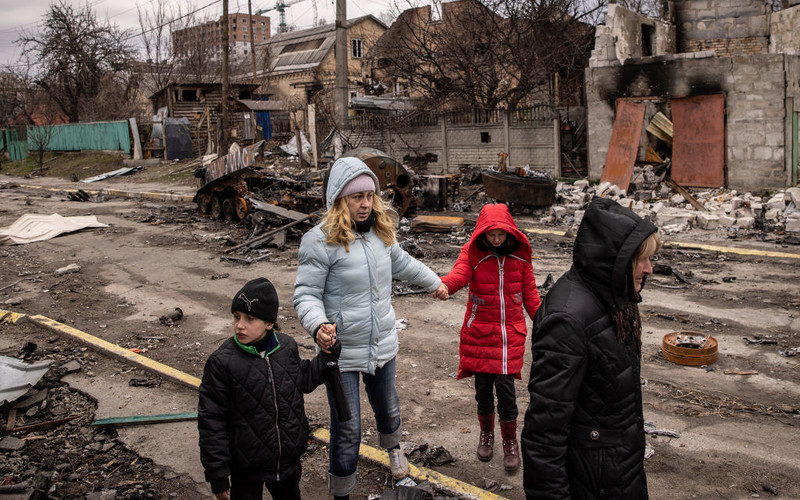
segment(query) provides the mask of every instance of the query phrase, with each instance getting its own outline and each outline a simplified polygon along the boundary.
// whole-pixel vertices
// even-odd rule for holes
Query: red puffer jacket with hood
[[[468,377],[474,373],[511,374],[520,379],[523,362],[527,329],[523,308],[533,317],[541,302],[536,285],[531,262],[532,250],[528,239],[517,227],[506,204],[490,204],[482,208],[470,241],[462,247],[458,258],[451,272],[441,280],[452,294],[469,284],[469,297],[464,321],[460,334],[460,360],[457,379]],[[504,230],[519,243],[512,252],[492,251],[491,245],[478,243],[480,235],[494,229]]]

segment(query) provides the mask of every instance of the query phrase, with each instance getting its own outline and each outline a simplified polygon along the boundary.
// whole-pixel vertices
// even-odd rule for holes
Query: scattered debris
[[[9,288],[11,288],[23,281],[28,281],[28,280],[36,282],[42,282],[42,280],[38,278],[23,278],[19,280],[18,280],[11,284],[4,287],[0,288],[0,291],[3,291]]]
[[[97,427],[118,427],[138,425],[144,425],[192,420],[197,420],[197,412],[185,412],[187,413],[164,414],[133,416],[116,417],[100,419],[95,420],[91,425]]]
[[[83,202],[90,200],[90,194],[85,191],[79,188],[76,192],[67,192],[67,196],[70,201],[74,201]],[[77,177],[75,179],[77,182]]]
[[[740,370],[730,369],[726,369],[722,371],[726,375],[757,375],[759,371],[755,370]]]
[[[680,438],[680,434],[676,431],[667,429],[662,429],[656,428],[655,424],[651,421],[644,421],[644,432],[651,435],[658,436],[666,436],[676,438]]]
[[[441,446],[433,448],[430,448],[428,442],[412,449],[408,456],[409,460],[416,464],[420,464],[424,466],[441,466],[450,463],[454,463],[455,460],[447,449]]]
[[[748,344],[776,344],[779,342],[774,339],[764,338],[760,336],[755,336],[751,338],[744,336],[743,339]]]
[[[0,356],[0,406],[7,401],[13,401],[27,393],[44,375],[48,371],[50,364],[49,360],[35,363],[27,363],[17,359],[6,356]]]
[[[63,217],[57,213],[48,216],[35,214],[25,214],[15,221],[12,225],[0,230],[0,245],[24,244],[51,239],[61,234],[77,231],[86,228],[105,228],[109,225],[98,222],[95,216],[83,216]]]
[[[385,489],[379,498],[381,500],[433,500],[435,493],[432,483],[425,481],[416,483],[409,477],[397,482],[394,489],[389,488]]]
[[[161,386],[161,379],[149,379],[133,378],[129,380],[128,385],[134,387],[157,387]]]
[[[80,271],[81,267],[77,264],[74,263],[67,266],[57,269],[55,272],[56,275],[61,276],[65,274],[72,273],[76,273]]]
[[[183,311],[179,307],[175,307],[175,309],[170,313],[166,315],[159,316],[159,322],[163,325],[167,326],[171,326],[182,319],[184,315]]]
[[[123,175],[127,175],[132,174],[139,171],[145,167],[139,166],[133,167],[128,167],[109,172],[88,178],[82,180],[81,182],[86,183],[90,183],[109,178]]]

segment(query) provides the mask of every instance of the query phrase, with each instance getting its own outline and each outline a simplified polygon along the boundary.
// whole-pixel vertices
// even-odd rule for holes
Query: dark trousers
[[[475,386],[477,407],[477,413],[481,415],[493,414],[495,410],[495,403],[494,390],[496,390],[497,400],[497,412],[500,420],[507,421],[516,420],[518,415],[518,408],[516,402],[514,379],[514,375],[487,374],[483,373],[475,373]]]
[[[263,500],[263,489],[265,485],[274,500],[300,500],[301,496],[299,487],[302,471],[299,467],[296,473],[279,481],[232,482],[231,486],[230,495],[231,500]]]

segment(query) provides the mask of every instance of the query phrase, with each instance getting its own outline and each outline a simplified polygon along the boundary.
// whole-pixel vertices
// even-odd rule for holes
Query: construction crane
[[[284,33],[288,31],[288,26],[286,25],[285,14],[285,8],[305,0],[290,0],[286,1],[282,0],[278,0],[274,7],[256,10],[254,14],[258,15],[275,10],[279,11],[279,19],[280,19],[277,31],[279,33]],[[313,23],[315,27],[317,23],[317,8],[316,1],[312,0],[313,10]]]

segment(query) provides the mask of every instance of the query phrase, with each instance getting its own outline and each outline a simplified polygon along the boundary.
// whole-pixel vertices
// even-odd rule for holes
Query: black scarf
[[[374,211],[371,211],[368,217],[363,221],[354,221],[353,225],[355,230],[360,233],[364,233],[369,232],[376,218]]]

